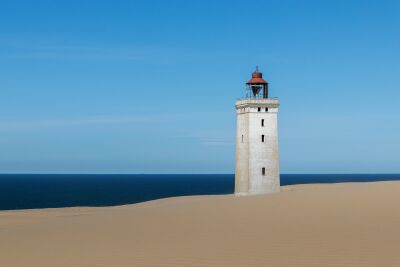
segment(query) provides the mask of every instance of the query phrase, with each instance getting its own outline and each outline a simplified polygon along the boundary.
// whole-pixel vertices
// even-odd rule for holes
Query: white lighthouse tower
[[[279,192],[280,188],[279,156],[278,153],[278,134],[277,119],[279,103],[278,99],[268,97],[268,84],[262,77],[262,73],[258,71],[258,66],[252,74],[252,79],[246,83],[246,96],[236,102],[237,124],[236,152],[235,191],[235,195],[247,195]]]

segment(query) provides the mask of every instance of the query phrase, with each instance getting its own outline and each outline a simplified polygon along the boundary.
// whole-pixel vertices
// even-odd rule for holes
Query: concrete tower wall
[[[237,109],[237,126],[236,149],[236,159],[235,182],[235,193],[243,192],[248,192],[249,188],[249,140],[249,113],[244,111],[245,107],[243,108]]]
[[[237,101],[236,105],[237,117],[236,161],[235,184],[235,194],[240,195],[269,193],[274,192],[278,192],[280,187],[279,159],[278,146],[278,133],[277,116],[279,103],[277,99],[265,98],[263,99],[246,99]],[[265,172],[263,174],[263,168],[265,168]],[[262,137],[262,136],[264,136],[264,143]]]

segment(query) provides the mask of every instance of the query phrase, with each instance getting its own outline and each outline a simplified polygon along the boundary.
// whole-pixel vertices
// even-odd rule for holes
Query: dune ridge
[[[400,182],[377,182],[373,183],[357,183],[302,185],[282,187],[282,193],[245,197],[235,197],[231,195],[215,196],[195,196],[164,199],[132,205],[98,208],[70,208],[12,211],[0,211],[0,267],[110,266],[299,266],[400,266],[400,211],[398,207],[400,202]]]

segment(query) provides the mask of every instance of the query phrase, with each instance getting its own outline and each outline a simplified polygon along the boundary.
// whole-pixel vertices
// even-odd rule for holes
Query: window
[[[261,119],[261,126],[264,127],[264,119]]]
[[[265,136],[263,135],[261,135],[261,141],[264,142]]]
[[[243,142],[243,140],[244,138],[242,134],[241,139],[242,144]]]
[[[258,106],[258,112],[262,111],[261,110],[260,106],[259,108]]]
[[[268,108],[265,108],[265,112],[268,112]]]
[[[262,170],[262,176],[265,176],[265,167],[263,167]]]

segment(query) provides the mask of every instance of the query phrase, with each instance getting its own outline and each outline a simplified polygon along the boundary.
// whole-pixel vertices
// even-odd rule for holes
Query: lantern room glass
[[[247,84],[246,87],[246,98],[268,98],[264,94],[266,90],[265,90],[266,85],[264,84]]]

